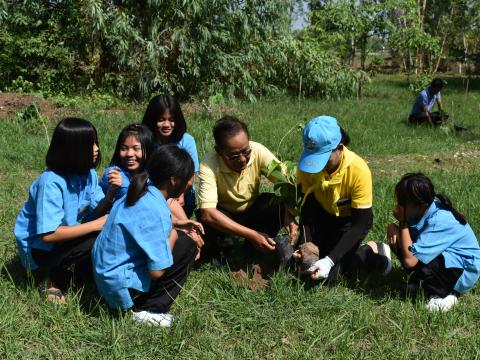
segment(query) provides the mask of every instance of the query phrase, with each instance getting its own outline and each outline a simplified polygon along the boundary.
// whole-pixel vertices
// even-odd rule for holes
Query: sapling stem
[[[279,153],[280,147],[285,138],[292,132],[302,124],[297,124],[295,125],[287,131],[287,133],[281,138],[277,147],[276,153],[280,158]]]
[[[38,110],[38,107],[36,103],[35,102],[33,103],[35,111],[42,124],[44,129],[47,142],[47,147],[50,142],[49,136],[48,134],[48,130],[46,124],[43,119],[43,118]]]

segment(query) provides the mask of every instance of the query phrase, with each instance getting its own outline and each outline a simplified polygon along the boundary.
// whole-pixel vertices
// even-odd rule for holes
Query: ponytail
[[[126,206],[131,206],[135,204],[147,191],[147,187],[148,173],[145,171],[137,174],[133,176],[130,182],[127,193],[126,202]]]
[[[176,179],[177,183],[174,189],[170,189],[169,197],[177,197],[184,192],[188,182],[194,174],[194,166],[193,161],[188,152],[183,149],[178,148],[177,145],[171,144],[167,145],[163,145],[153,152],[148,161],[145,167],[147,170],[133,176],[131,180],[127,193],[126,202],[126,206],[132,206],[147,192],[148,188],[147,182],[149,179],[151,184],[159,189],[166,189],[171,182],[172,178]]]
[[[450,211],[458,222],[463,225],[466,225],[467,223],[465,216],[456,210],[450,200],[447,196],[440,193],[435,193],[435,197],[439,200],[441,204],[445,209]]]

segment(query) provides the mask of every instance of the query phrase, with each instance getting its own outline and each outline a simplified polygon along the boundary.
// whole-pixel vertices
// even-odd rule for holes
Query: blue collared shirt
[[[34,270],[38,267],[31,255],[31,249],[33,248],[51,251],[53,244],[44,242],[41,238],[43,234],[55,231],[60,226],[70,226],[79,224],[87,220],[100,201],[105,197],[98,183],[96,171],[92,168],[87,176],[72,175],[61,175],[49,170],[44,171],[32,184],[29,189],[29,197],[17,217],[14,229],[15,236],[19,253],[22,263],[25,268]]]
[[[441,101],[441,95],[439,91],[436,95],[431,94],[429,87],[421,91],[419,94],[416,99],[411,111],[410,115],[415,115],[424,112],[424,107],[428,105],[428,110],[431,112],[436,101]]]
[[[146,192],[133,206],[126,207],[126,196],[115,202],[106,222],[93,247],[92,254],[95,282],[100,293],[112,309],[127,309],[133,306],[133,302],[129,293],[129,288],[144,292],[150,289],[151,283],[150,270],[163,270],[173,265],[173,258],[169,243],[169,238],[172,228],[170,209],[162,193],[151,184]]]
[[[115,191],[114,201],[118,200],[118,199],[127,194],[128,189],[132,175],[128,170],[124,170],[120,167],[113,165],[106,168],[104,173],[99,183],[102,189],[104,194],[106,195],[110,186],[108,182],[108,175],[110,171],[116,168],[120,173],[122,178],[122,182],[121,187],[118,187]]]
[[[417,259],[426,265],[441,254],[444,256],[446,268],[459,268],[464,270],[461,276],[455,285],[454,290],[460,293],[464,293],[473,287],[480,275],[480,248],[474,233],[469,224],[463,225],[456,220],[451,211],[445,210],[438,201],[434,201],[417,224],[414,225],[409,228],[413,243],[409,249]]]
[[[185,133],[180,141],[176,143],[177,146],[182,149],[186,150],[190,155],[194,163],[194,172],[198,172],[199,170],[199,162],[197,149],[195,139],[190,134],[186,133]],[[157,142],[156,144],[156,148],[157,148],[162,145]]]

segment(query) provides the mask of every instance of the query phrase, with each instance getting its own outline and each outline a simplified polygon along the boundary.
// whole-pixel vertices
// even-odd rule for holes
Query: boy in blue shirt
[[[443,105],[440,92],[446,83],[441,78],[434,78],[431,83],[430,86],[420,92],[417,97],[413,105],[409,118],[409,122],[418,124],[426,122],[433,126],[439,126],[444,121],[448,120],[448,115],[444,113],[442,117]],[[439,111],[432,112],[434,104],[436,103]]]

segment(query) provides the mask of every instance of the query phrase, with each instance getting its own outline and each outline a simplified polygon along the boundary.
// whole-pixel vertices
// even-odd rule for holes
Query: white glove
[[[308,270],[311,274],[312,279],[326,279],[328,276],[331,269],[334,265],[334,262],[327,256],[315,262]]]

